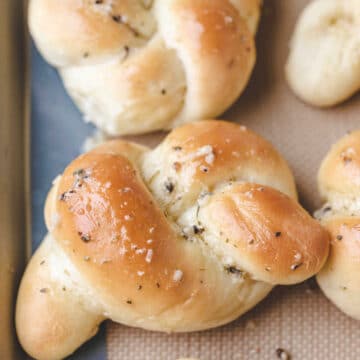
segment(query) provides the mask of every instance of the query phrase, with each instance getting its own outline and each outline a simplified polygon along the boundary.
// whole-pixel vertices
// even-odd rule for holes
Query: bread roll
[[[290,48],[290,53],[286,67],[286,74],[290,86],[297,96],[304,101],[314,106],[325,107],[333,106],[351,97],[360,87],[360,58],[359,54],[360,42],[359,34],[360,24],[360,2],[356,0],[313,0],[305,9],[301,15],[295,29]]]
[[[220,121],[204,121],[186,125],[175,130],[154,150],[119,140],[109,142],[74,160],[54,183],[46,202],[45,217],[49,233],[27,267],[18,295],[16,315],[16,326],[21,344],[30,355],[39,359],[57,359],[67,356],[93,335],[102,321],[108,319],[127,325],[164,332],[184,332],[208,329],[230,322],[254,306],[268,294],[274,285],[299,283],[320,271],[328,253],[328,237],[326,231],[298,205],[293,176],[287,164],[271,144],[244,127]]]
[[[245,88],[255,63],[256,51],[254,38],[260,14],[261,0],[158,0],[154,1],[114,0],[29,0],[29,27],[37,47],[47,61],[58,69],[68,92],[88,120],[110,135],[134,134],[172,128],[183,123],[216,116],[222,113],[235,101]]]
[[[317,276],[317,280],[321,288],[327,297],[344,312],[353,318],[360,319],[360,280],[358,276],[360,272],[360,131],[356,131],[341,139],[330,151],[321,165],[318,178],[320,192],[326,203],[316,214],[331,235],[331,243],[330,254],[325,266]]]

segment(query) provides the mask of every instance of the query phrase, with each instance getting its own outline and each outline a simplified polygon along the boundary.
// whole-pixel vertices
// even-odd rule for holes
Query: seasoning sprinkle
[[[130,49],[128,45],[125,45],[124,48],[125,54],[123,58],[123,61],[127,59],[128,55],[129,55]]]
[[[303,265],[303,263],[299,263],[295,264],[292,264],[290,268],[291,268],[292,271],[294,271],[299,268],[299,267]]]
[[[183,273],[182,271],[177,269],[177,270],[174,271],[173,277],[173,281],[177,282],[181,281],[183,277]]]
[[[90,242],[91,238],[90,235],[82,233],[83,232],[78,232],[78,236],[79,235],[81,240],[86,243]]]
[[[141,290],[142,289],[142,285],[138,285],[138,290]]]
[[[228,266],[230,267],[225,267],[225,269],[228,273],[233,274],[240,276],[243,274],[243,271],[240,270],[233,266]]]
[[[78,169],[73,172],[73,176],[76,176],[81,177],[85,176],[86,173],[84,169]]]
[[[43,260],[40,262],[40,266],[41,265],[45,264],[45,260]]]
[[[164,185],[166,190],[168,193],[172,193],[174,190],[174,184],[168,179],[165,183]]]
[[[277,348],[276,350],[276,354],[279,359],[284,360],[291,360],[291,356],[285,349],[281,348]]]
[[[278,230],[275,234],[275,237],[280,237],[282,233],[279,231]]]
[[[196,225],[193,225],[193,228],[194,234],[201,234],[206,230],[202,227],[200,227]]]
[[[153,255],[153,250],[151,249],[150,248],[147,252],[145,260],[147,263],[151,263]]]
[[[340,241],[343,239],[343,236],[339,234],[339,235],[336,236],[336,238],[339,242]]]
[[[122,19],[120,15],[113,15],[112,18],[115,22],[120,23],[122,22]]]
[[[128,304],[132,304],[133,303],[132,300],[127,300],[126,303]]]
[[[41,288],[40,291],[40,293],[47,293],[48,291],[48,289],[46,288]]]
[[[177,151],[181,151],[182,149],[182,147],[180,146],[175,146],[174,145],[173,150]]]

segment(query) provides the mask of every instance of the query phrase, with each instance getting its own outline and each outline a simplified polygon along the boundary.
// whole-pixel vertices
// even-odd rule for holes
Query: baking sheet
[[[198,357],[203,360],[254,359],[276,359],[276,348],[284,348],[291,354],[293,359],[360,359],[360,323],[345,316],[326,300],[312,281],[293,287],[277,287],[270,296],[255,309],[233,323],[215,330],[189,334],[171,335],[145,331],[108,323],[94,340],[84,346],[72,359],[93,359],[170,360],[186,356]],[[360,95],[356,96],[341,106],[328,110],[317,110],[302,103],[291,94],[285,82],[283,69],[288,50],[288,43],[297,15],[309,0],[265,0],[264,10],[258,36],[258,62],[250,84],[243,96],[222,118],[245,124],[270,140],[289,162],[295,174],[302,204],[311,212],[320,204],[316,186],[316,175],[319,164],[331,145],[348,131],[360,127]],[[43,220],[43,204],[52,180],[77,155],[84,140],[93,130],[91,126],[83,123],[80,115],[65,93],[56,72],[44,62],[34,48],[32,48],[32,161],[33,225],[32,232],[35,248],[46,232]],[[163,136],[158,134],[137,138],[142,143],[154,144]]]
[[[16,340],[14,324],[14,307],[18,283],[24,267],[28,248],[27,243],[27,224],[28,214],[26,206],[29,194],[28,181],[28,153],[24,151],[28,146],[28,111],[26,97],[28,90],[26,35],[24,17],[24,2],[19,0],[1,0],[0,5],[0,73],[1,84],[0,91],[0,229],[1,233],[0,240],[0,359],[20,359],[24,356],[19,347]]]

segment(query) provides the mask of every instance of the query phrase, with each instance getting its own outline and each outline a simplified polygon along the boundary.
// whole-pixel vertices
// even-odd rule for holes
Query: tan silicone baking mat
[[[214,330],[187,334],[165,334],[149,332],[109,323],[107,328],[108,358],[112,360],[124,359],[139,360],[174,360],[180,357],[195,357],[202,360],[259,359],[277,359],[276,348],[283,348],[291,354],[291,359],[309,359],[314,360],[339,359],[360,359],[360,323],[345,316],[326,300],[313,281],[298,286],[276,288],[266,300],[243,317],[228,325]],[[349,131],[360,127],[360,96],[356,96],[341,106],[327,110],[318,110],[305,105],[295,98],[287,87],[284,75],[284,65],[287,57],[289,40],[293,30],[297,16],[308,1],[304,0],[264,0],[263,14],[257,39],[258,51],[257,65],[250,84],[241,99],[222,118],[241,123],[258,132],[272,142],[287,159],[295,174],[302,204],[311,212],[321,203],[317,192],[316,175],[319,164],[332,143]],[[142,142],[154,144],[161,137],[153,135],[142,138]]]

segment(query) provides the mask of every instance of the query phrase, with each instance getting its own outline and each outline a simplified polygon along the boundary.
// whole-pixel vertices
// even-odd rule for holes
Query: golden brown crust
[[[29,23],[31,33],[40,51],[48,61],[59,69],[67,89],[84,114],[100,128],[112,134],[138,133],[173,127],[179,124],[204,118],[217,116],[229,107],[245,88],[255,63],[256,53],[254,37],[259,18],[261,5],[259,0],[214,0],[210,1],[198,0],[154,1],[151,8],[144,7],[141,1],[105,0],[99,3],[88,0],[30,0]]]
[[[331,236],[331,248],[329,257],[323,269],[317,276],[317,280],[325,295],[347,314],[360,320],[360,305],[359,301],[360,287],[356,273],[360,272],[360,248],[359,244],[360,234],[360,154],[360,131],[355,131],[340,139],[332,148],[325,158],[320,168],[318,180],[320,191],[326,202],[318,214]]]
[[[255,279],[274,284],[288,284],[300,282],[318,272],[324,264],[329,250],[329,243],[323,240],[327,238],[325,230],[297,203],[284,194],[274,189],[260,185],[245,183],[235,186],[231,186],[223,192],[216,195],[205,210],[206,222],[209,227],[215,227],[223,229],[220,237],[224,246],[232,249],[233,255],[237,260]]]
[[[352,195],[357,196],[360,194],[360,131],[354,131],[344,137],[332,147],[332,148],[325,158],[319,170],[318,181],[321,194],[325,199],[331,199],[334,197],[343,195],[348,196]]]
[[[106,144],[75,159],[55,182],[46,202],[45,215],[49,233],[43,245],[31,261],[21,285],[17,306],[17,327],[21,342],[27,351],[42,358],[58,358],[58,354],[68,354],[91,336],[89,329],[95,329],[103,318],[108,318],[127,325],[162,331],[192,331],[211,328],[231,321],[252,307],[266,296],[274,285],[299,282],[313,275],[326,259],[328,244],[327,234],[297,204],[293,178],[286,163],[268,142],[243,127],[220,121],[204,121],[177,129],[157,148],[152,150],[118,140]],[[46,312],[53,308],[52,320],[59,326],[48,331],[49,321],[41,322],[33,340],[28,326],[33,313],[44,301]],[[73,321],[77,321],[78,336],[63,339],[61,329],[73,329]],[[247,230],[254,234],[256,244],[248,247],[249,237]],[[269,183],[275,187],[287,190],[293,199],[270,187]],[[176,183],[172,183],[171,170],[180,172]],[[291,270],[294,261],[303,261],[302,265]],[[38,288],[49,289],[44,293],[35,293]],[[60,290],[63,286],[70,291],[63,294]],[[253,182],[255,178],[264,181],[257,185]],[[40,258],[46,261],[47,267],[42,267]],[[263,269],[272,266],[269,274]],[[273,234],[281,230],[279,238]],[[197,169],[209,166],[207,171]],[[73,315],[79,307],[79,315]],[[70,312],[71,317],[61,315]]]
[[[256,51],[254,38],[246,22],[229,1],[179,0],[170,2],[160,10],[161,14],[160,28],[163,32],[167,46],[176,50],[184,66],[187,80],[187,97],[182,111],[174,122],[178,124],[195,119],[210,117],[223,112],[237,97],[247,83],[253,67],[255,63]],[[211,87],[207,80],[216,68],[216,76],[211,76]]]

